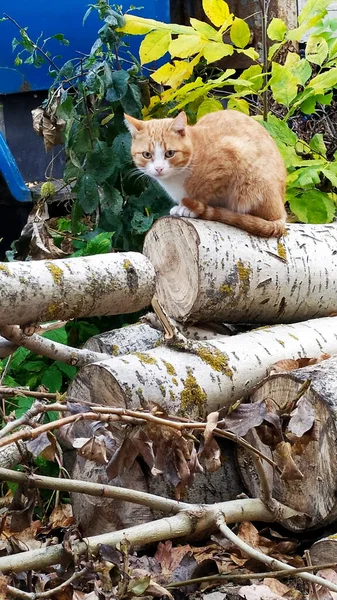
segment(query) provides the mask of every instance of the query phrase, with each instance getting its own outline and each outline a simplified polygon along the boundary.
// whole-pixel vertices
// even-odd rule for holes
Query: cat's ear
[[[129,115],[125,114],[124,115],[124,121],[126,126],[129,130],[132,136],[133,137],[134,137],[144,128],[144,124],[143,121],[141,121]]]
[[[187,119],[186,114],[183,110],[173,120],[171,128],[177,133],[181,136],[185,136],[186,134]]]

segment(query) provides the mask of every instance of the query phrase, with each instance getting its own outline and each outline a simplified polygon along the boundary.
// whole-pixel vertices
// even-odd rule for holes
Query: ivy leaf
[[[112,145],[112,149],[114,154],[116,158],[116,163],[119,168],[122,168],[131,161],[131,137],[129,133],[120,133],[114,140]]]
[[[223,0],[203,0],[203,9],[205,13],[211,22],[216,26],[220,27],[228,20],[230,16],[230,12],[228,4]]]
[[[199,105],[197,115],[197,120],[198,120],[203,116],[207,114],[221,110],[223,110],[223,106],[220,101],[217,100],[213,98],[207,98]]]
[[[270,23],[267,29],[267,34],[270,40],[277,41],[283,41],[284,38],[287,31],[287,27],[283,20],[278,18],[273,18]]]
[[[99,195],[97,185],[94,176],[86,172],[80,179],[76,187],[77,189],[77,195],[78,201],[80,205],[84,212],[88,214],[92,214],[97,208],[99,204]]]
[[[143,65],[154,61],[160,58],[165,55],[169,48],[171,41],[171,35],[170,31],[167,31],[159,29],[161,30],[152,31],[144,38],[140,46],[139,53],[142,66]]]
[[[62,386],[62,374],[58,367],[54,364],[45,370],[41,378],[41,382],[49,391],[53,393],[60,390]]]
[[[141,97],[141,93],[138,86],[132,83],[128,84],[128,88],[126,93],[122,99],[121,98],[121,103],[124,111],[132,116],[137,118],[141,118],[141,110],[142,106]]]
[[[60,103],[57,109],[57,116],[62,119],[67,120],[71,117],[74,111],[73,100],[72,98],[69,94],[62,103]]]
[[[230,39],[237,47],[242,48],[246,47],[250,40],[250,31],[249,27],[246,22],[242,19],[236,17],[232,25],[230,32]]]
[[[298,92],[297,87],[297,82],[294,76],[286,67],[274,62],[272,64],[272,76],[270,80],[270,86],[272,90],[274,98],[278,103],[284,105],[288,107],[295,98]]]
[[[305,54],[308,61],[317,65],[321,66],[328,55],[329,50],[327,41],[323,37],[311,35],[308,40],[306,45]]]
[[[131,227],[134,233],[138,234],[142,234],[148,231],[150,228],[152,224],[154,219],[153,215],[148,216],[144,215],[139,211],[135,209],[134,214],[131,223]]]
[[[127,91],[128,87],[128,83],[130,76],[126,71],[120,70],[112,73],[111,78],[111,84],[106,93],[106,98],[108,102],[115,102],[120,100],[124,96]]]
[[[101,228],[115,231],[115,237],[119,235],[122,225],[122,218],[123,198],[120,192],[115,188],[104,186],[104,192],[103,197],[101,200],[101,215],[99,225]]]
[[[25,348],[21,347],[19,347],[14,353],[11,360],[10,365],[10,371],[12,372],[16,370],[26,359],[30,354],[30,351]]]

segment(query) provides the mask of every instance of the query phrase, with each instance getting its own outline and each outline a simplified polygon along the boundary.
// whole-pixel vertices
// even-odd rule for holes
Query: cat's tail
[[[244,230],[253,235],[264,237],[281,237],[285,232],[285,219],[281,219],[270,221],[248,214],[237,213],[222,207],[214,207],[206,205],[199,201],[189,198],[183,198],[182,204],[202,218],[206,220],[216,221],[237,227]]]

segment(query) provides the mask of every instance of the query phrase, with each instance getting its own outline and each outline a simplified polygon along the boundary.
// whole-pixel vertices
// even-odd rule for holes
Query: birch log
[[[252,388],[266,376],[272,364],[282,359],[304,357],[318,357],[324,352],[331,354],[337,353],[337,317],[327,317],[301,323],[266,327],[233,336],[219,336],[214,339],[202,342],[189,340],[185,347],[172,348],[163,345],[143,352],[137,352],[93,363],[82,368],[72,382],[68,394],[73,398],[95,403],[103,401],[108,405],[150,409],[153,403],[160,404],[167,412],[192,418],[203,417],[210,412],[230,405],[235,400],[251,392]]]
[[[154,266],[157,274],[157,297],[169,316],[181,321],[197,322],[218,321],[260,323],[287,323],[325,316],[337,312],[337,224],[319,225],[306,225],[292,224],[287,227],[287,235],[279,239],[273,238],[267,239],[255,237],[239,229],[213,222],[173,217],[164,217],[156,222],[146,237],[144,251]]]
[[[292,452],[292,457],[303,478],[292,479],[282,478],[276,471],[269,468],[269,463],[263,465],[272,495],[275,499],[296,510],[304,513],[302,518],[290,519],[283,524],[289,529],[299,530],[324,526],[337,520],[337,358],[336,356],[312,366],[272,375],[259,385],[250,398],[252,403],[267,398],[274,411],[281,415],[287,415],[293,410],[295,401],[304,383],[310,384],[300,399],[305,402],[301,418],[297,412],[297,436],[301,437],[308,428],[307,414],[314,416],[314,429],[308,445],[301,448],[298,454],[295,446]],[[241,475],[253,497],[261,497],[257,474],[249,456],[241,448],[238,452]],[[276,462],[280,462],[280,457],[277,451],[273,451],[261,441],[255,431],[246,436],[248,441],[273,458]],[[286,441],[293,438],[287,437],[288,425],[283,436]],[[309,419],[309,429],[313,423]]]
[[[57,319],[67,320],[75,317],[108,315],[135,312],[149,305],[153,296],[155,285],[155,272],[150,262],[143,254],[130,252],[131,253],[117,253],[65,259],[24,262],[0,263],[0,325],[16,324],[20,325]]]

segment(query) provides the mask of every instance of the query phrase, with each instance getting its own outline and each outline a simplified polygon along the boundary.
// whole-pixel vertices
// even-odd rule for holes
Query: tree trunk
[[[326,316],[337,311],[337,279],[332,274],[337,270],[337,228],[335,224],[323,225],[289,225],[287,235],[278,240],[274,238],[267,239],[255,237],[239,229],[213,222],[172,217],[164,217],[156,222],[146,237],[144,251],[154,265],[157,275],[157,297],[168,314],[179,321],[202,322],[209,321],[263,323],[289,323],[316,317]]]
[[[337,356],[311,366],[272,375],[259,385],[250,397],[250,401],[255,402],[266,399],[273,412],[283,416],[283,440],[292,442],[292,457],[299,472],[299,478],[292,479],[284,478],[267,464],[263,465],[272,495],[278,501],[305,514],[301,517],[287,520],[283,525],[294,530],[299,530],[324,526],[337,519],[337,405]],[[255,497],[261,497],[257,474],[250,458],[244,450],[239,449],[238,453],[241,475],[251,494]],[[277,449],[273,450],[262,441],[255,431],[246,436],[247,440],[275,460],[283,468],[284,462],[280,462],[280,455]],[[295,432],[289,421],[289,415],[293,410],[297,399],[297,406],[302,402],[302,413],[297,409],[296,413],[301,427],[294,438]],[[305,433],[310,436],[306,443],[302,438],[302,446],[293,444]],[[314,421],[314,428],[308,433]]]
[[[74,379],[69,389],[69,396],[92,403],[104,401],[107,405],[149,409],[154,403],[159,404],[169,413],[194,418],[203,417],[209,412],[230,406],[233,401],[251,392],[252,388],[268,374],[268,370],[275,362],[283,359],[303,357],[318,357],[324,352],[332,354],[337,352],[337,317],[330,317],[294,324],[267,327],[234,336],[222,336],[206,341],[187,340],[184,347],[179,343],[175,349],[163,345],[144,352],[137,352],[90,364],[82,368]]]
[[[87,316],[99,316],[135,312],[149,305],[153,296],[155,285],[155,275],[153,267],[147,258],[139,253],[117,253],[65,259],[24,262],[0,263],[0,325],[16,324],[21,325],[59,319],[65,320]]]

